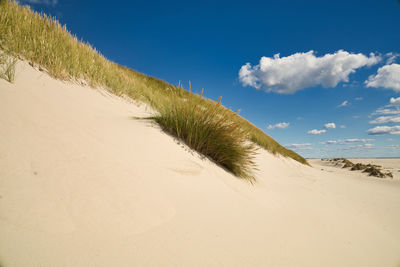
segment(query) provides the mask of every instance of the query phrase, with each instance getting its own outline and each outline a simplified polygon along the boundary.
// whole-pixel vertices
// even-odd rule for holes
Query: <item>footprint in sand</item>
[[[179,167],[169,168],[167,168],[177,173],[184,175],[197,175],[201,173],[203,169],[203,166],[193,161],[182,161]]]

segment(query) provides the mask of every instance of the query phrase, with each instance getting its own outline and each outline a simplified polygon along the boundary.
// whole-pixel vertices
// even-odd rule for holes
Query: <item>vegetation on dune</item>
[[[225,108],[218,103],[203,101],[201,98],[191,94],[184,98],[180,97],[176,92],[171,97],[172,101],[165,101],[158,110],[160,112],[152,118],[167,131],[180,139],[184,140],[187,145],[206,156],[210,157],[216,162],[238,176],[253,180],[252,169],[254,167],[253,156],[255,152],[255,147],[253,143],[248,141],[248,135],[239,124],[232,120],[232,111]]]
[[[53,77],[64,80],[84,81],[93,87],[103,87],[118,95],[124,95],[150,104],[158,113],[153,117],[164,129],[186,142],[189,146],[211,158],[238,176],[245,178],[251,178],[251,169],[255,166],[252,161],[254,153],[252,142],[273,153],[292,158],[304,164],[308,164],[306,160],[294,152],[282,146],[258,128],[236,113],[224,107],[220,104],[158,79],[137,72],[109,61],[90,45],[79,40],[74,36],[54,18],[31,11],[28,7],[23,7],[11,0],[0,0],[0,51],[8,51],[15,57],[20,57],[42,67]]]
[[[15,78],[15,67],[17,60],[8,53],[5,52],[0,50],[0,78],[3,79],[7,80],[9,82],[13,83]]]
[[[336,166],[343,164],[342,168],[350,168],[350,171],[354,171],[361,170],[365,173],[369,173],[369,176],[372,176],[380,178],[390,177],[393,178],[393,174],[390,172],[383,173],[381,169],[382,167],[378,165],[367,164],[367,165],[361,163],[357,163],[355,164],[349,160],[345,158],[334,158],[332,159],[327,159],[327,161],[334,162]]]

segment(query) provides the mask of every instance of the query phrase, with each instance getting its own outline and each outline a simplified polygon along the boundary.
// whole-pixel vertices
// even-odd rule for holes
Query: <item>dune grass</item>
[[[3,79],[7,80],[8,82],[13,83],[15,79],[15,68],[17,61],[17,59],[10,55],[11,54],[3,51],[0,51],[0,78]]]
[[[238,176],[253,181],[252,171],[255,166],[253,159],[256,149],[253,143],[248,141],[248,135],[239,124],[231,120],[231,112],[220,105],[220,103],[202,101],[201,96],[189,95],[184,98],[180,97],[178,93],[173,93],[169,101],[165,101],[158,110],[158,114],[151,118],[168,132],[182,140],[190,147],[206,156],[210,157],[217,163]]]
[[[78,81],[84,81],[93,87],[102,87],[118,95],[124,95],[149,104],[159,113],[153,117],[161,126],[172,134],[182,139],[193,148],[211,158],[240,177],[249,178],[251,174],[253,151],[243,140],[252,142],[273,153],[292,158],[304,164],[308,164],[306,160],[294,152],[284,147],[245,119],[234,112],[213,101],[156,78],[148,76],[112,62],[108,60],[89,44],[79,40],[55,19],[46,15],[31,11],[29,7],[24,7],[12,0],[0,0],[0,51],[9,51],[14,55],[40,66],[46,70],[51,76],[61,80]],[[200,124],[205,130],[199,131]],[[177,122],[181,123],[176,127]],[[203,114],[208,114],[209,118]]]

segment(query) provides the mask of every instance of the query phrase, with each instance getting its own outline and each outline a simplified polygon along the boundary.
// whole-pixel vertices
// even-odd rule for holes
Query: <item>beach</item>
[[[364,173],[332,166],[319,159],[308,160],[311,166],[259,149],[255,160],[258,168],[254,184],[239,178],[195,152],[150,121],[132,118],[150,116],[153,111],[144,105],[110,94],[105,90],[89,88],[78,83],[59,81],[32,67],[26,62],[18,61],[15,84],[0,79],[0,266],[263,266],[400,266],[400,159],[358,159],[353,161],[377,164],[393,172],[393,179],[369,177]]]

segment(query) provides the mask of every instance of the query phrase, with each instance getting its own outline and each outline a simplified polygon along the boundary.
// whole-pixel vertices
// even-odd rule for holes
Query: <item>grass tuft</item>
[[[164,101],[158,110],[158,114],[152,117],[163,129],[182,140],[190,147],[204,155],[209,157],[222,166],[237,176],[254,181],[252,171],[255,166],[253,160],[256,148],[253,143],[249,142],[247,134],[242,128],[240,124],[231,119],[231,112],[220,105],[221,104],[208,101],[202,101],[201,97],[190,95],[186,98],[181,98],[178,94],[174,94],[169,101]]]
[[[0,51],[0,78],[3,79],[7,80],[8,82],[13,83],[15,79],[15,69],[17,61],[18,60],[7,53]]]

